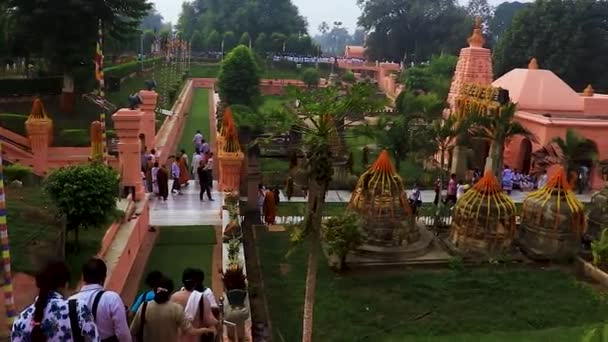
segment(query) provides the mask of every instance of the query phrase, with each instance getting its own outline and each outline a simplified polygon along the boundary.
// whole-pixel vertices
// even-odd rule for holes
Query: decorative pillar
[[[47,171],[48,165],[48,151],[53,139],[53,122],[48,116],[41,100],[37,98],[34,101],[31,112],[25,123],[27,133],[33,155],[32,165],[34,173],[43,174]]]
[[[141,130],[143,113],[140,109],[132,110],[123,108],[116,112],[112,117],[114,123],[114,127],[119,140],[118,144],[120,172],[122,185],[124,189],[134,192],[134,200],[138,200],[142,199],[144,195],[144,191],[141,174],[141,144],[139,136]]]
[[[240,188],[240,176],[244,159],[244,155],[241,149],[235,125],[231,115],[225,115],[223,122],[222,132],[224,132],[224,141],[222,149],[218,151],[218,156],[220,169],[219,182],[221,191],[231,190],[236,191]]]
[[[139,107],[143,113],[141,133],[145,134],[145,143],[149,151],[150,150],[155,148],[156,120],[155,113],[155,109],[157,105],[158,94],[152,90],[142,90],[138,93],[141,100]]]
[[[103,161],[103,140],[102,125],[100,121],[92,121],[90,129],[90,135],[91,151],[90,156],[91,160],[99,160]]]

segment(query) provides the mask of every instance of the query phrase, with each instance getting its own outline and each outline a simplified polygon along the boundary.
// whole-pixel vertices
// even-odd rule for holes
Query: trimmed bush
[[[21,96],[44,95],[54,95],[62,93],[63,81],[63,77],[44,77],[46,78],[22,79],[0,79],[0,96]]]
[[[63,129],[60,133],[56,143],[60,146],[79,147],[85,147],[90,146],[90,135],[88,129]]]
[[[117,77],[122,78],[141,70],[141,61],[133,61],[131,62],[125,63],[107,68],[104,69],[104,75],[107,79],[107,77]],[[160,61],[160,58],[153,58],[144,60],[143,64],[145,69],[153,67],[155,61]]]
[[[15,164],[8,165],[4,167],[4,176],[7,183],[9,183],[15,180],[22,181],[20,182],[26,183],[32,171],[31,167],[23,165],[17,163]]]
[[[29,115],[18,114],[4,113],[0,115],[0,126],[4,128],[8,129],[18,134],[25,135],[26,130],[25,127],[25,122]]]

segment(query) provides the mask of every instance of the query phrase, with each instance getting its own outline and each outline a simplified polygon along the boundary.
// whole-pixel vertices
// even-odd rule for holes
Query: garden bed
[[[608,312],[608,303],[587,285],[576,280],[571,273],[559,268],[491,265],[487,267],[466,268],[456,267],[440,270],[359,271],[337,275],[330,270],[323,256],[319,265],[314,321],[314,341],[363,341],[370,340],[393,341],[577,341],[589,327],[601,322]],[[297,341],[301,336],[302,312],[306,272],[306,252],[302,249],[297,250],[287,259],[286,255],[291,247],[288,240],[288,233],[274,232],[260,232],[257,240],[272,323],[274,339],[278,341]]]

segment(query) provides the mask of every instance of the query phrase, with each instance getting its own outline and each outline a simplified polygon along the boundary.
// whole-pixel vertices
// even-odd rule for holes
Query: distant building
[[[365,59],[365,54],[366,50],[365,47],[361,46],[353,46],[347,45],[345,48],[345,56],[346,58],[350,58]]]

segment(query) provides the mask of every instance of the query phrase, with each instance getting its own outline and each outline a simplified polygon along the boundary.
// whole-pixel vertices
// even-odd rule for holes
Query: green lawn
[[[315,341],[347,342],[366,341],[576,341],[585,327],[603,321],[608,313],[608,305],[605,298],[561,270],[553,269],[496,266],[485,268],[467,269],[463,271],[439,270],[366,271],[342,275],[333,274],[323,257],[319,266],[314,319]],[[301,248],[286,259],[286,254],[290,247],[287,233],[266,232],[258,234],[258,243],[265,286],[275,341],[296,341],[300,339],[306,268],[306,256]]]
[[[147,273],[154,270],[157,270],[168,276],[173,280],[176,290],[181,286],[181,280],[183,269],[190,267],[199,268],[205,271],[207,280],[206,285],[211,285],[211,274],[217,270],[212,270],[213,254],[213,250],[216,242],[214,226],[181,226],[179,227],[160,227],[160,234],[148,260],[146,271],[143,276],[141,288],[147,290],[143,282]]]
[[[44,194],[39,186],[31,187],[16,188],[8,187],[6,191],[6,198],[8,213],[8,222],[11,253],[11,264],[14,271],[32,274],[36,272],[48,258],[57,257],[61,250],[61,225],[54,218],[54,213],[50,201]],[[107,226],[80,230],[78,249],[76,253],[72,247],[73,238],[71,233],[68,237],[68,251],[66,255],[66,261],[72,271],[72,281],[73,285],[80,277],[80,267],[89,258],[97,254]]]
[[[194,152],[194,146],[192,140],[197,130],[201,131],[206,139],[209,139],[210,135],[210,126],[208,109],[209,103],[209,89],[198,88],[200,89],[194,89],[192,104],[187,120],[185,124],[181,140],[178,149],[184,148],[190,157]]]
[[[219,64],[191,64],[189,73],[189,77],[196,78],[217,78],[218,76],[220,67]]]
[[[290,99],[286,96],[271,95],[273,96],[263,96],[263,104],[259,107],[260,112],[268,112],[279,111],[283,109]]]

